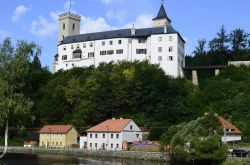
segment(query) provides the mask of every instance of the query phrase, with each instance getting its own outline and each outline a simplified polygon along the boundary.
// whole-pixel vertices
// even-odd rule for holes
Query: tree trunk
[[[0,159],[2,159],[7,152],[8,146],[8,119],[6,122],[5,136],[5,147],[3,152],[0,156]]]

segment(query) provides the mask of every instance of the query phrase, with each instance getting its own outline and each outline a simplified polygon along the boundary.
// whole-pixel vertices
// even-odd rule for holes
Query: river
[[[71,156],[57,155],[39,154],[35,155],[27,154],[7,154],[2,161],[1,159],[0,161],[0,165],[161,165],[159,162],[159,164],[155,162],[133,161],[127,160],[107,160],[101,159],[95,158],[97,159],[91,158],[77,157]]]

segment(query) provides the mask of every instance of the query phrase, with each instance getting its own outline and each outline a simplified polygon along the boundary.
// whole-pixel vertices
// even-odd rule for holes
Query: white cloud
[[[13,13],[12,17],[12,21],[16,22],[31,9],[23,5],[21,5],[17,7],[16,8]]]
[[[106,18],[109,20],[115,20],[121,23],[124,23],[125,21],[125,17],[126,19],[127,14],[126,10],[116,10],[118,11],[109,10],[106,14]]]
[[[134,24],[135,28],[140,28],[151,27],[152,25],[152,20],[153,16],[149,14],[142,14],[137,17],[135,22],[131,22],[125,25],[126,28],[131,28]]]
[[[73,1],[67,1],[66,3],[65,1],[64,7],[63,7],[65,12],[70,10],[71,12],[75,12],[73,11],[72,10],[72,6],[76,3]],[[71,6],[70,7],[70,5],[71,5]]]
[[[125,0],[102,0],[100,1],[106,5],[108,5],[112,3],[123,2]]]
[[[54,16],[54,12],[53,14],[51,11],[50,16],[51,21],[50,21],[44,17],[43,16],[39,16],[39,19],[37,20],[32,21],[30,32],[35,35],[41,37],[46,37],[50,36],[55,33],[57,29],[57,24]]]

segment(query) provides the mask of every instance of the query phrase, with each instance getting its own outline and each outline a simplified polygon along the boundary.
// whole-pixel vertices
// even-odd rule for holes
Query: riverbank
[[[10,153],[34,154],[58,154],[65,155],[80,156],[104,158],[109,158],[126,159],[137,160],[152,161],[165,162],[169,162],[169,156],[167,153],[163,152],[150,152],[130,151],[93,151],[78,149],[69,148],[57,149],[40,148],[38,147],[34,148],[14,147],[9,147],[7,152]],[[4,148],[5,147],[0,147],[0,152],[2,152]]]

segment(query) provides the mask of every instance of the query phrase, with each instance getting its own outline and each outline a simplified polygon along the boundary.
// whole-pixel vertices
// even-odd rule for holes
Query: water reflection
[[[41,154],[37,155],[23,154],[8,154],[4,159],[0,161],[0,165],[160,165],[164,163],[149,162],[141,161],[122,160],[108,159],[110,160],[98,158],[88,158],[69,156],[59,155],[55,155]]]

